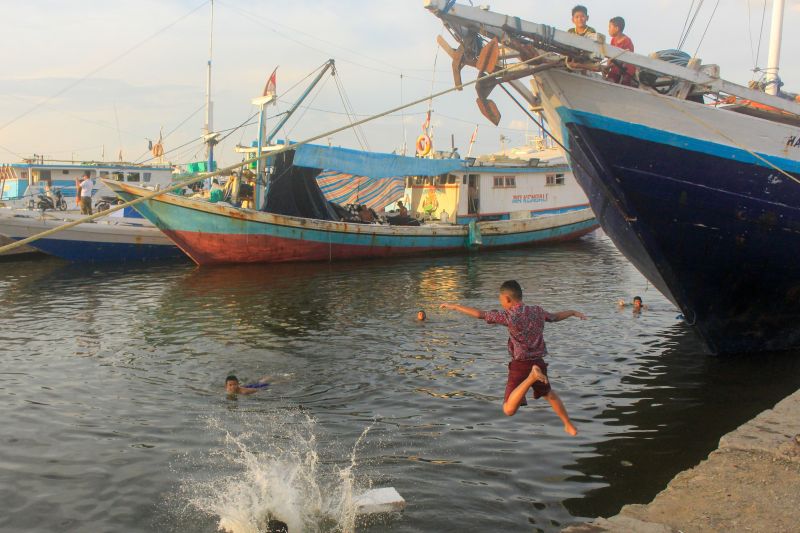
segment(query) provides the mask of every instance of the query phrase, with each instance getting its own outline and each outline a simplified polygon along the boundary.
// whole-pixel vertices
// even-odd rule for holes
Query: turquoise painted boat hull
[[[467,225],[428,224],[417,227],[405,226],[390,226],[300,218],[250,210],[166,193],[153,199],[137,204],[136,209],[162,231],[196,263],[203,264],[345,260],[349,259],[412,256],[435,253],[514,247],[576,239],[599,227],[590,208],[539,218],[478,223],[482,244],[472,244]],[[122,183],[107,181],[108,186],[128,202],[153,191]]]

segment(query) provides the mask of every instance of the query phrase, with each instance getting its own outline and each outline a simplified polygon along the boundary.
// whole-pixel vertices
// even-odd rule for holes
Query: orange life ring
[[[161,143],[157,143],[153,145],[152,149],[152,153],[154,157],[162,157],[164,154],[164,149],[162,144]]]
[[[417,155],[424,156],[430,153],[432,146],[431,140],[429,136],[425,134],[421,134],[417,139],[416,144]]]

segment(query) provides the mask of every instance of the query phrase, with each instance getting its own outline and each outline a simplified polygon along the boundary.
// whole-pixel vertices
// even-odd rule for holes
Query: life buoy
[[[152,149],[152,153],[154,157],[159,158],[157,157],[162,157],[164,154],[164,149],[162,144],[161,143],[157,143],[153,145]]]
[[[416,144],[417,155],[424,156],[430,153],[432,146],[431,140],[429,136],[425,134],[421,134],[417,139]]]

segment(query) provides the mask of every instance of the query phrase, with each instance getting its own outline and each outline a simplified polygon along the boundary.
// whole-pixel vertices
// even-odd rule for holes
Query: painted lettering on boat
[[[788,147],[800,147],[800,135],[792,135],[787,138],[786,145]]]
[[[529,203],[535,203],[546,202],[548,199],[548,193],[534,193],[536,194],[513,195],[512,198],[512,204]]]

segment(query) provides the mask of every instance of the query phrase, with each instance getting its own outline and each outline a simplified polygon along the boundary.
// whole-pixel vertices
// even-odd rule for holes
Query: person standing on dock
[[[442,303],[440,307],[444,309],[451,309],[485,321],[489,324],[499,324],[507,326],[509,332],[508,349],[511,359],[508,365],[508,375],[502,411],[508,416],[513,416],[521,405],[527,405],[526,394],[532,387],[534,400],[540,397],[546,398],[563,423],[565,431],[572,436],[577,435],[577,430],[572,423],[560,398],[552,388],[547,375],[547,365],[544,361],[547,351],[543,336],[544,322],[557,322],[573,316],[586,321],[586,316],[580,312],[569,310],[551,313],[536,305],[525,305],[522,299],[522,289],[517,281],[510,280],[503,283],[500,288],[499,298],[503,311],[482,311],[474,308],[456,304]]]
[[[86,215],[92,215],[92,206],[91,202],[92,198],[93,181],[91,180],[89,171],[85,171],[81,179],[79,190],[81,214]]]

